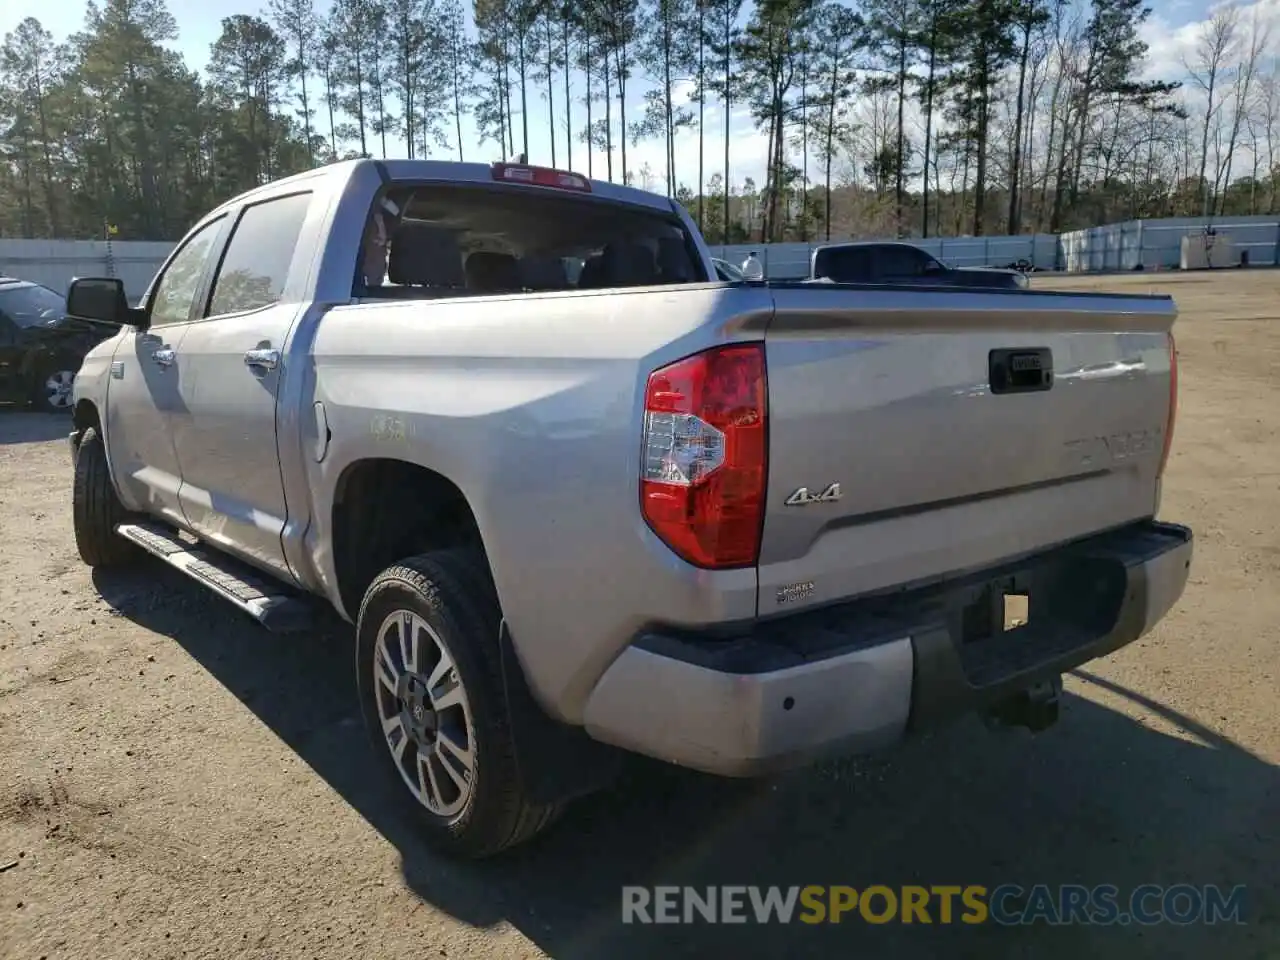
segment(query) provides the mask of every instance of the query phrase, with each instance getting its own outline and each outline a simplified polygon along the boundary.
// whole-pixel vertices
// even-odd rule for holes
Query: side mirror
[[[137,325],[140,312],[130,309],[122,281],[116,278],[78,278],[73,280],[68,290],[66,301],[66,313],[70,318],[110,323],[116,325]]]

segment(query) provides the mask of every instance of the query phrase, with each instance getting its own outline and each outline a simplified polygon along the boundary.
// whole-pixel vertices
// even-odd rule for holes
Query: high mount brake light
[[[1159,477],[1163,475],[1170,453],[1177,416],[1178,394],[1178,365],[1176,344],[1174,335],[1171,331],[1168,335],[1168,345],[1170,368],[1169,403],[1168,414],[1165,428],[1164,443],[1158,473]]]
[[[576,173],[520,164],[494,163],[492,170],[493,179],[505,182],[529,184],[591,193],[591,185],[588,179]]]
[[[768,458],[766,361],[763,342],[716,347],[656,370],[648,379],[645,397],[640,492],[642,516],[658,537],[687,562],[702,568],[719,569],[753,566],[758,560],[764,513]]]

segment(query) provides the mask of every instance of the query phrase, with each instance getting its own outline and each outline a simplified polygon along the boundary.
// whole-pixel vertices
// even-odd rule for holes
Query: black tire
[[[560,812],[560,805],[532,805],[522,789],[503,689],[498,644],[501,611],[482,559],[470,550],[442,550],[406,559],[377,576],[365,594],[357,621],[357,683],[362,714],[378,764],[390,778],[405,808],[424,829],[426,841],[440,851],[461,859],[484,859],[528,840],[546,828]],[[379,629],[401,610],[422,617],[447,649],[471,714],[470,745],[474,755],[469,800],[452,816],[439,816],[413,794],[382,730],[382,703],[399,702],[374,678]],[[417,751],[416,742],[401,752]]]
[[[76,544],[83,562],[92,567],[109,567],[126,565],[136,560],[141,554],[132,544],[115,533],[116,525],[131,518],[120,502],[112,483],[103,442],[96,428],[87,428],[82,436],[75,457],[73,493],[73,525]]]
[[[70,386],[73,381],[79,365],[64,358],[54,358],[43,361],[36,369],[30,388],[30,404],[36,411],[69,415],[73,407],[71,401]],[[60,391],[50,388],[49,381],[54,378],[65,382],[65,391]]]

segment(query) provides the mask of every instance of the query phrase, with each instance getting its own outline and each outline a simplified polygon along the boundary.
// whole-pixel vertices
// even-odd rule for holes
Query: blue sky
[[[1153,14],[1144,33],[1152,52],[1149,73],[1178,78],[1181,74],[1180,57],[1191,50],[1197,23],[1209,15],[1211,4],[1205,0],[1152,0]],[[237,13],[260,13],[264,5],[251,0],[170,0],[169,7],[178,24],[179,36],[174,46],[182,53],[188,65],[200,69],[207,63],[210,46],[220,33],[222,18]],[[4,0],[0,7],[0,34],[6,34],[26,16],[36,16],[59,40],[83,27],[85,0]],[[761,183],[766,152],[763,135],[754,130],[748,117],[735,109],[731,118],[731,174],[736,183],[748,175]],[[628,167],[638,174],[646,161],[657,179],[647,186],[661,192],[664,188],[663,146],[659,140],[628,147]],[[539,95],[530,102],[530,162],[550,163],[545,102]],[[708,104],[706,119],[709,133],[705,166],[705,178],[721,170],[723,114],[718,105]],[[677,140],[677,179],[692,186],[697,177],[697,139],[694,131],[685,131]],[[480,147],[474,128],[464,120],[463,139],[468,159],[498,160],[498,149],[492,142]],[[645,83],[634,83],[634,101],[629,90],[628,119],[638,119]],[[1280,0],[1259,0],[1258,4],[1274,22],[1280,12]],[[574,142],[574,167],[585,173],[586,159],[583,144]],[[598,151],[593,158],[595,176],[604,176],[604,155]],[[564,133],[560,131],[557,140],[557,161],[564,166]],[[555,106],[558,126],[562,123],[563,99],[559,92]],[[581,104],[575,104],[575,124],[581,127],[585,117]],[[615,142],[615,177],[619,176],[620,156]],[[397,143],[388,153],[403,155],[403,144]],[[317,0],[318,9],[327,9],[330,0]],[[517,151],[520,147],[520,129],[517,117]]]

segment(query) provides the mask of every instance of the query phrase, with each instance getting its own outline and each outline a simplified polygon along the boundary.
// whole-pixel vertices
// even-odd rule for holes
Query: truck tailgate
[[[1156,514],[1175,375],[1171,329],[1177,311],[1168,297],[772,284],[775,312],[766,332],[769,451],[768,493],[759,564],[759,613],[764,616],[976,569]]]

